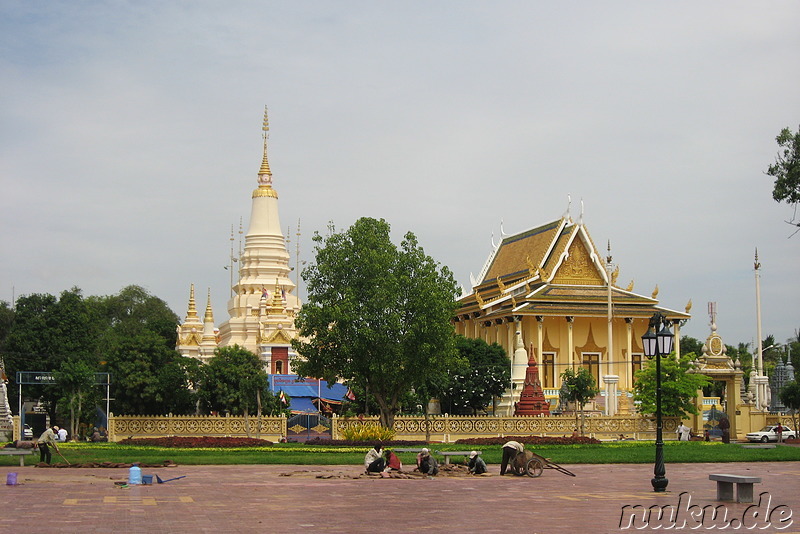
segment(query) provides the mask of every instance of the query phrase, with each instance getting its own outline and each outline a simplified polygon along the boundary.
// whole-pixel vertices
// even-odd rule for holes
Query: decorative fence
[[[477,416],[458,416],[444,415],[427,418],[402,416],[396,418],[394,424],[397,439],[425,441],[426,429],[430,430],[430,441],[448,442],[471,437],[497,437],[526,435],[549,436],[570,436],[576,426],[575,416],[533,416],[511,417]],[[244,437],[248,435],[246,429],[249,424],[250,436],[277,442],[288,435],[287,421],[286,417],[249,417],[246,423],[242,416],[117,416],[112,414],[109,418],[109,441],[118,441],[130,437],[193,436],[221,436]],[[655,418],[638,416],[592,416],[585,419],[585,435],[604,440],[618,439],[622,434],[625,438],[642,439],[655,439]],[[358,424],[378,425],[378,417],[366,418],[362,421],[356,418],[343,418],[335,416],[331,419],[331,439],[342,439],[342,430]],[[680,419],[666,416],[663,420],[663,435],[665,439],[673,439]]]
[[[249,428],[249,436],[277,442],[287,434],[287,421],[285,417],[255,417],[227,416],[116,416],[110,413],[109,422],[109,441],[119,441],[126,438],[177,436],[185,437],[204,436],[227,437],[247,437]]]
[[[394,424],[397,439],[410,440],[425,440],[429,428],[431,441],[451,442],[460,439],[479,437],[497,437],[526,435],[549,436],[570,436],[576,426],[575,416],[532,416],[510,417],[478,416],[446,416],[433,416],[427,419],[423,417],[396,417]],[[638,416],[594,416],[585,418],[584,429],[585,435],[599,439],[619,439],[622,434],[625,438],[642,439],[655,439],[656,430],[654,418]],[[334,416],[332,420],[332,439],[341,439],[343,429],[359,424],[378,425],[378,418],[367,418],[362,421],[355,418],[341,418]],[[665,439],[672,439],[680,422],[680,418],[667,417],[663,419],[663,435]]]

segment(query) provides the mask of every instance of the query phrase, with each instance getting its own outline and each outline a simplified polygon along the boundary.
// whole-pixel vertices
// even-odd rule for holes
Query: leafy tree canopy
[[[776,157],[775,163],[770,165],[766,173],[775,178],[773,193],[773,199],[778,202],[784,201],[791,204],[800,202],[800,127],[795,134],[788,127],[781,130],[780,134],[776,138],[777,143],[781,150]]]
[[[18,388],[15,382],[16,371],[49,371],[60,368],[65,361],[87,361],[92,367],[98,339],[96,326],[90,309],[77,287],[62,292],[58,298],[48,294],[34,294],[20,297],[17,301],[13,322],[3,345],[3,353],[7,374],[12,383],[9,389],[12,396],[17,394]],[[27,386],[24,391],[27,398],[40,398],[53,419],[56,415],[56,406],[59,396],[57,388],[42,386]]]
[[[686,336],[682,335],[680,338],[680,353],[683,354],[693,353],[697,355],[701,355],[704,342],[690,336]]]
[[[709,384],[710,380],[704,375],[690,372],[695,369],[693,362],[697,356],[693,353],[681,354],[680,360],[676,359],[673,354],[661,357],[661,384],[662,390],[661,401],[662,415],[686,417],[690,414],[698,413],[693,401],[698,391]],[[656,360],[652,359],[646,362],[641,370],[636,372],[634,390],[634,400],[640,402],[639,409],[641,413],[654,414],[656,410]]]
[[[88,404],[92,401],[97,403],[100,399],[99,389],[95,385],[95,369],[87,361],[76,358],[64,361],[58,370],[54,371],[53,375],[56,382],[56,390],[59,396],[59,406],[64,407],[69,414],[70,426],[69,435],[74,439],[77,435],[80,422],[84,416],[90,416],[91,410],[87,414],[82,413],[89,408],[93,408],[94,404]]]
[[[791,410],[791,412],[793,423],[793,429],[798,432],[797,415],[798,411],[800,411],[800,384],[796,381],[790,382],[781,389],[779,396],[782,403]]]
[[[408,232],[398,248],[390,240],[390,225],[384,220],[361,218],[345,232],[332,232],[326,237],[315,234],[315,262],[302,272],[308,288],[308,300],[295,319],[301,337],[292,344],[304,358],[296,366],[299,374],[333,381],[339,378],[362,385],[379,405],[382,425],[391,427],[402,396],[414,388],[423,387],[429,375],[449,368],[456,356],[451,320],[458,288],[451,272],[426,255],[413,233]]]
[[[201,367],[201,377],[200,397],[209,409],[217,411],[227,411],[235,415],[242,414],[246,416],[260,409],[259,402],[260,394],[268,388],[268,378],[260,358],[252,352],[237,345],[215,349],[214,355],[207,364]]]
[[[469,413],[474,414],[491,404],[494,398],[503,394],[505,390],[509,385],[510,375],[510,361],[502,347],[496,343],[489,344],[481,339],[471,339],[457,334],[456,339],[456,347],[463,363],[459,365],[453,370],[448,383],[441,397],[442,406],[454,413],[459,413],[465,410]]]
[[[597,396],[600,392],[593,374],[586,368],[581,367],[576,370],[568,368],[561,374],[562,386],[559,394],[562,400],[575,403],[579,408],[581,418],[580,431],[582,436],[584,433],[584,408],[585,404]],[[578,413],[576,410],[576,421]]]
[[[17,299],[12,322],[2,347],[7,373],[13,382],[15,371],[41,371],[60,370],[66,361],[72,366],[81,361],[94,372],[110,372],[112,376],[111,396],[115,399],[112,405],[114,412],[131,414],[188,413],[194,412],[194,403],[187,382],[193,363],[175,351],[175,326],[180,320],[163,301],[137,286],[128,286],[115,295],[83,298],[78,287],[61,293],[58,298],[47,294],[33,294]],[[57,387],[25,387],[25,397],[42,398],[54,418],[56,402],[61,399]],[[12,384],[13,394],[17,393],[16,385]]]

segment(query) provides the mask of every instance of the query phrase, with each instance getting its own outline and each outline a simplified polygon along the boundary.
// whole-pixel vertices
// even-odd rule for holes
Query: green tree
[[[465,410],[474,415],[480,410],[491,404],[494,398],[503,394],[510,382],[510,362],[503,348],[496,343],[490,345],[481,339],[471,339],[457,334],[456,339],[456,346],[462,362],[451,373],[448,384],[442,395],[441,403],[454,413],[460,413]]]
[[[192,358],[184,358],[175,349],[175,325],[179,323],[179,318],[162,299],[151,295],[140,286],[127,286],[115,295],[87,298],[102,328],[99,342],[98,361],[100,370],[110,372],[112,376],[111,394],[114,399],[113,410],[117,413],[138,414],[193,413],[195,403],[190,386],[192,370],[197,368]]]
[[[773,192],[773,199],[778,202],[784,201],[790,204],[800,203],[800,129],[794,134],[788,127],[782,129],[776,139],[778,145],[781,149],[776,157],[775,163],[769,166],[766,174],[775,178]]]
[[[800,409],[800,383],[793,381],[783,387],[780,392],[779,395],[781,402],[787,407],[791,409],[791,412],[793,424],[793,428],[796,432],[800,431],[798,428],[797,414]]]
[[[451,272],[426,255],[412,232],[406,234],[398,249],[390,240],[390,225],[384,220],[361,218],[346,231],[338,233],[332,228],[327,238],[315,233],[315,262],[302,272],[308,288],[308,299],[295,320],[301,337],[292,343],[303,358],[296,366],[299,374],[334,381],[338,378],[358,384],[374,398],[380,409],[380,423],[391,429],[402,397],[412,389],[423,386],[428,376],[450,366],[456,355],[451,319],[458,289]]]
[[[563,394],[563,400],[575,403],[579,408],[581,418],[580,425],[580,434],[584,435],[585,420],[584,405],[598,395],[600,391],[597,386],[596,380],[592,374],[588,369],[581,367],[576,372],[573,368],[568,368],[561,374],[562,386],[560,394]],[[578,415],[576,411],[576,425]]]
[[[703,342],[697,339],[690,336],[680,336],[680,353],[683,354],[693,353],[698,355],[702,355],[702,348],[704,344]]]
[[[95,381],[95,370],[85,360],[77,359],[69,359],[62,362],[59,370],[53,372],[59,396],[59,406],[65,406],[69,413],[70,427],[69,435],[75,440],[81,420],[88,401],[92,399],[96,401],[99,397]]]
[[[246,433],[250,436],[249,414],[255,411],[261,416],[262,408],[262,396],[268,385],[268,378],[260,358],[252,352],[237,345],[215,349],[214,355],[202,369],[202,375],[199,396],[208,408],[215,411],[227,411],[233,414],[242,414],[245,419]]]
[[[686,417],[690,414],[695,414],[699,413],[693,401],[698,391],[709,384],[710,380],[704,375],[692,372],[695,368],[693,361],[697,357],[692,353],[682,354],[679,361],[672,354],[661,357],[661,384],[662,388],[661,403],[662,415]],[[644,367],[635,373],[634,400],[640,402],[639,411],[645,414],[654,414],[656,410],[656,360],[652,359],[645,363]]]
[[[0,350],[5,345],[5,341],[14,321],[14,311],[8,302],[0,301]]]
[[[95,365],[98,329],[87,301],[82,297],[80,289],[74,287],[61,293],[59,297],[47,294],[34,294],[20,297],[17,301],[13,322],[4,343],[3,354],[9,379],[14,380],[16,371],[49,371],[60,368],[64,361],[84,361],[91,367]],[[53,420],[57,418],[58,389],[48,386],[27,386],[24,391],[26,399],[40,399]],[[18,386],[14,383],[10,389],[13,396],[18,392]]]

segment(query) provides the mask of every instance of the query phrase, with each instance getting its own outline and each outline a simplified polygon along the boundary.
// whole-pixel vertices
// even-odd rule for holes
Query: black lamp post
[[[645,356],[649,358],[656,357],[656,455],[654,469],[654,476],[651,482],[656,493],[665,491],[669,481],[665,476],[665,465],[663,451],[661,399],[661,356],[666,356],[672,352],[674,336],[667,327],[668,321],[660,312],[656,312],[650,319],[648,331],[642,337]]]

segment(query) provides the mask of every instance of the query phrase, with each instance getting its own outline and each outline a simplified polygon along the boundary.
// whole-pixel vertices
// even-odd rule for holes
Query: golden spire
[[[211,304],[210,287],[208,290],[208,296],[207,305],[204,318],[204,322],[207,323],[213,323],[214,322],[212,309]]]
[[[263,154],[261,166],[259,171],[260,183],[263,183],[261,177],[265,175],[270,177],[267,183],[271,184],[271,178],[272,174],[268,163],[267,146],[269,128],[268,113],[267,107],[265,106],[264,116],[262,130],[264,133],[262,134],[263,140]]]
[[[267,146],[269,127],[267,107],[265,106],[264,116],[262,129],[263,133],[263,153],[261,166],[258,175],[258,188],[253,191],[252,198],[263,197],[267,197],[278,198],[277,192],[272,187],[272,174],[268,163]]]
[[[198,318],[196,306],[195,295],[195,289],[192,283],[190,289],[190,293],[189,304],[187,314],[187,321],[191,318]]]
[[[283,291],[279,285],[277,278],[275,284],[275,289],[272,300],[271,306],[269,312],[272,315],[279,314],[283,313],[284,309],[284,302],[282,296],[282,291]]]

